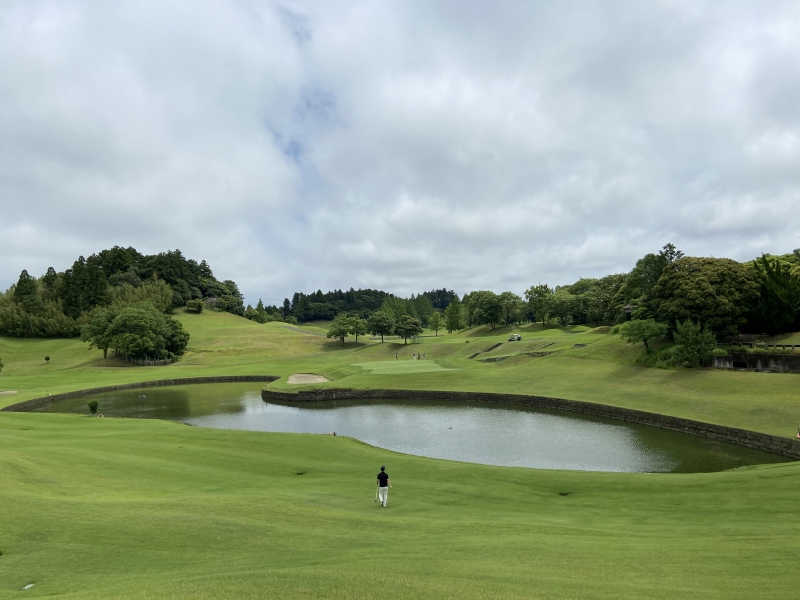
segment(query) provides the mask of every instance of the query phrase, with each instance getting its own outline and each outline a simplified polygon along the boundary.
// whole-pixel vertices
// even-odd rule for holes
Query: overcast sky
[[[127,2],[0,0],[0,287],[7,288],[24,268],[37,275],[113,245],[133,246],[145,254],[178,248],[188,257],[207,260],[218,278],[237,280],[248,302],[278,303],[292,292],[370,287],[405,295],[433,288],[510,290],[520,293],[536,282],[558,284],[630,269],[638,258],[672,241],[687,254],[750,259],[763,252],[784,253],[800,246],[800,7],[796,1],[495,2],[408,0],[277,2],[251,0]]]

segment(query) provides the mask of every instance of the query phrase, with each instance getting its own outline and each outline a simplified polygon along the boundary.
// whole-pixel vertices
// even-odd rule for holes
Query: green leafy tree
[[[716,346],[716,337],[710,329],[690,320],[678,321],[673,335],[676,343],[676,358],[690,367],[696,368],[710,363]]]
[[[752,262],[752,266],[760,285],[760,291],[759,296],[753,307],[753,315],[758,327],[771,335],[796,331],[800,309],[800,271],[794,264],[776,258],[763,255],[758,259]]]
[[[355,341],[357,344],[359,335],[365,335],[368,331],[367,321],[356,316],[354,316],[349,318],[349,333],[355,336]]]
[[[37,280],[29,275],[27,270],[23,270],[14,289],[14,300],[20,304],[26,312],[33,314],[38,314],[42,308],[42,304],[38,294],[38,284]]]
[[[89,408],[91,414],[94,415],[96,414],[99,406],[99,401],[97,400],[90,400],[87,404]]]
[[[152,304],[146,302],[123,308],[114,317],[104,335],[109,340],[108,347],[113,347],[124,357],[135,359],[160,359],[183,355],[190,338],[188,333],[183,328],[181,323],[157,310]]]
[[[525,297],[528,303],[529,311],[534,315],[534,323],[537,319],[541,319],[543,326],[548,315],[547,311],[549,298],[553,295],[553,290],[546,284],[538,284],[535,286],[531,286],[525,293]]]
[[[441,329],[444,323],[444,320],[442,316],[439,312],[435,312],[429,317],[428,324],[429,328],[434,330],[436,336],[438,337],[438,330]]]
[[[117,312],[111,309],[105,310],[96,310],[90,321],[81,328],[80,340],[89,344],[89,348],[96,347],[103,350],[103,356],[107,359],[107,353],[113,342],[111,332],[111,325],[116,317]]]
[[[646,304],[649,300],[653,289],[658,282],[665,268],[670,264],[683,257],[683,253],[672,244],[668,243],[656,254],[651,253],[638,260],[634,268],[628,275],[622,290],[621,304],[636,303]]]
[[[572,317],[576,304],[577,297],[569,292],[568,289],[558,288],[554,293],[544,299],[544,310],[550,316],[555,317],[562,326],[570,325],[573,321]]]
[[[683,257],[667,265],[653,291],[653,306],[659,320],[675,325],[679,321],[692,320],[706,325],[719,336],[735,335],[740,327],[748,321],[745,316],[759,298],[759,284],[751,269],[741,263],[728,259]]]
[[[524,302],[521,297],[509,291],[499,294],[499,300],[502,312],[502,317],[506,325],[509,325],[510,323],[519,321],[524,308]]]
[[[621,325],[619,331],[621,337],[630,343],[636,343],[643,342],[646,348],[647,352],[651,351],[649,340],[666,336],[668,329],[667,325],[662,323],[657,322],[651,319],[645,320],[632,320]]]
[[[334,318],[329,327],[326,337],[330,339],[340,339],[344,346],[345,339],[350,333],[351,326],[349,317],[345,313],[341,313]]]
[[[445,327],[449,333],[451,333],[462,328],[463,319],[462,314],[462,302],[457,296],[448,304],[444,314]]]
[[[395,325],[395,333],[399,336],[404,339],[404,343],[407,344],[408,338],[422,334],[422,328],[420,320],[407,315],[402,315]]]
[[[489,324],[492,329],[503,319],[503,310],[500,299],[493,291],[477,291],[469,294],[466,304],[468,317],[467,317],[469,326],[485,324]]]
[[[395,321],[393,314],[380,310],[372,314],[367,321],[368,330],[374,335],[380,335],[382,344],[384,341],[384,335],[391,335],[394,329]]]
[[[159,279],[151,279],[137,287],[126,284],[113,288],[110,293],[112,305],[119,309],[128,306],[137,304],[143,302],[150,302],[159,312],[166,313],[171,312],[173,307],[173,291],[168,283]]]

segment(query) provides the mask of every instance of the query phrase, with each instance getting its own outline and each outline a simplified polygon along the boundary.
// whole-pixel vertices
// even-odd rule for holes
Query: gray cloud
[[[179,247],[189,256],[208,259],[218,276],[238,280],[249,301],[278,302],[292,291],[370,286],[405,294],[435,287],[521,291],[536,281],[560,283],[629,269],[637,258],[671,240],[687,253],[748,259],[762,252],[787,252],[800,244],[800,8],[793,2],[594,2],[540,3],[204,2],[115,3],[21,1],[3,3],[0,15],[0,287],[11,284],[22,267],[37,273],[117,243],[150,252]]]

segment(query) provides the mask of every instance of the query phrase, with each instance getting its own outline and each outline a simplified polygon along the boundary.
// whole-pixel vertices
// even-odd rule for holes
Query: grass
[[[17,598],[24,584],[36,583],[24,596],[93,599],[210,598],[370,598],[377,592],[389,598],[637,598],[769,599],[793,596],[799,582],[796,566],[800,560],[800,464],[794,463],[699,475],[603,474],[489,467],[399,455],[340,437],[257,433],[196,428],[161,421],[106,419],[50,414],[4,414],[0,416],[0,598]],[[374,472],[384,462],[395,486],[384,510],[374,503]]]
[[[792,598],[800,584],[800,510],[800,463],[752,467],[719,473],[683,475],[616,474],[500,468],[399,455],[345,438],[204,429],[151,420],[101,419],[70,415],[0,413],[0,598],[53,596],[63,598],[367,598],[379,593],[390,598],[708,598]],[[643,350],[601,330],[532,326],[473,329],[426,339],[419,345],[366,340],[344,344],[313,334],[326,331],[323,322],[291,328],[277,322],[261,325],[222,313],[178,314],[192,335],[188,354],[169,367],[128,367],[75,340],[23,340],[0,338],[0,390],[19,390],[15,396],[0,396],[1,405],[61,391],[133,381],[206,375],[273,374],[285,378],[270,385],[280,389],[323,387],[477,390],[540,394],[615,404],[791,436],[798,426],[800,376],[697,370],[646,369],[636,364]],[[395,486],[386,510],[374,504],[374,472],[384,462]],[[541,359],[519,354],[497,363],[480,363],[480,357],[512,354],[550,342],[557,353]],[[318,373],[334,380],[317,386],[288,386],[285,376],[304,372]],[[521,332],[524,341],[507,343],[509,332]],[[413,352],[426,352],[427,361],[411,361]],[[468,358],[502,341],[501,346],[474,359]]]

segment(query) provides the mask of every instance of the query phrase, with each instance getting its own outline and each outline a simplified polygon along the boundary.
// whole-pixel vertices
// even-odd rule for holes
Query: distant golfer
[[[385,471],[385,466],[381,466],[380,472],[377,476],[378,493],[380,502],[382,507],[385,507],[388,499],[388,488],[392,487],[388,474]]]

